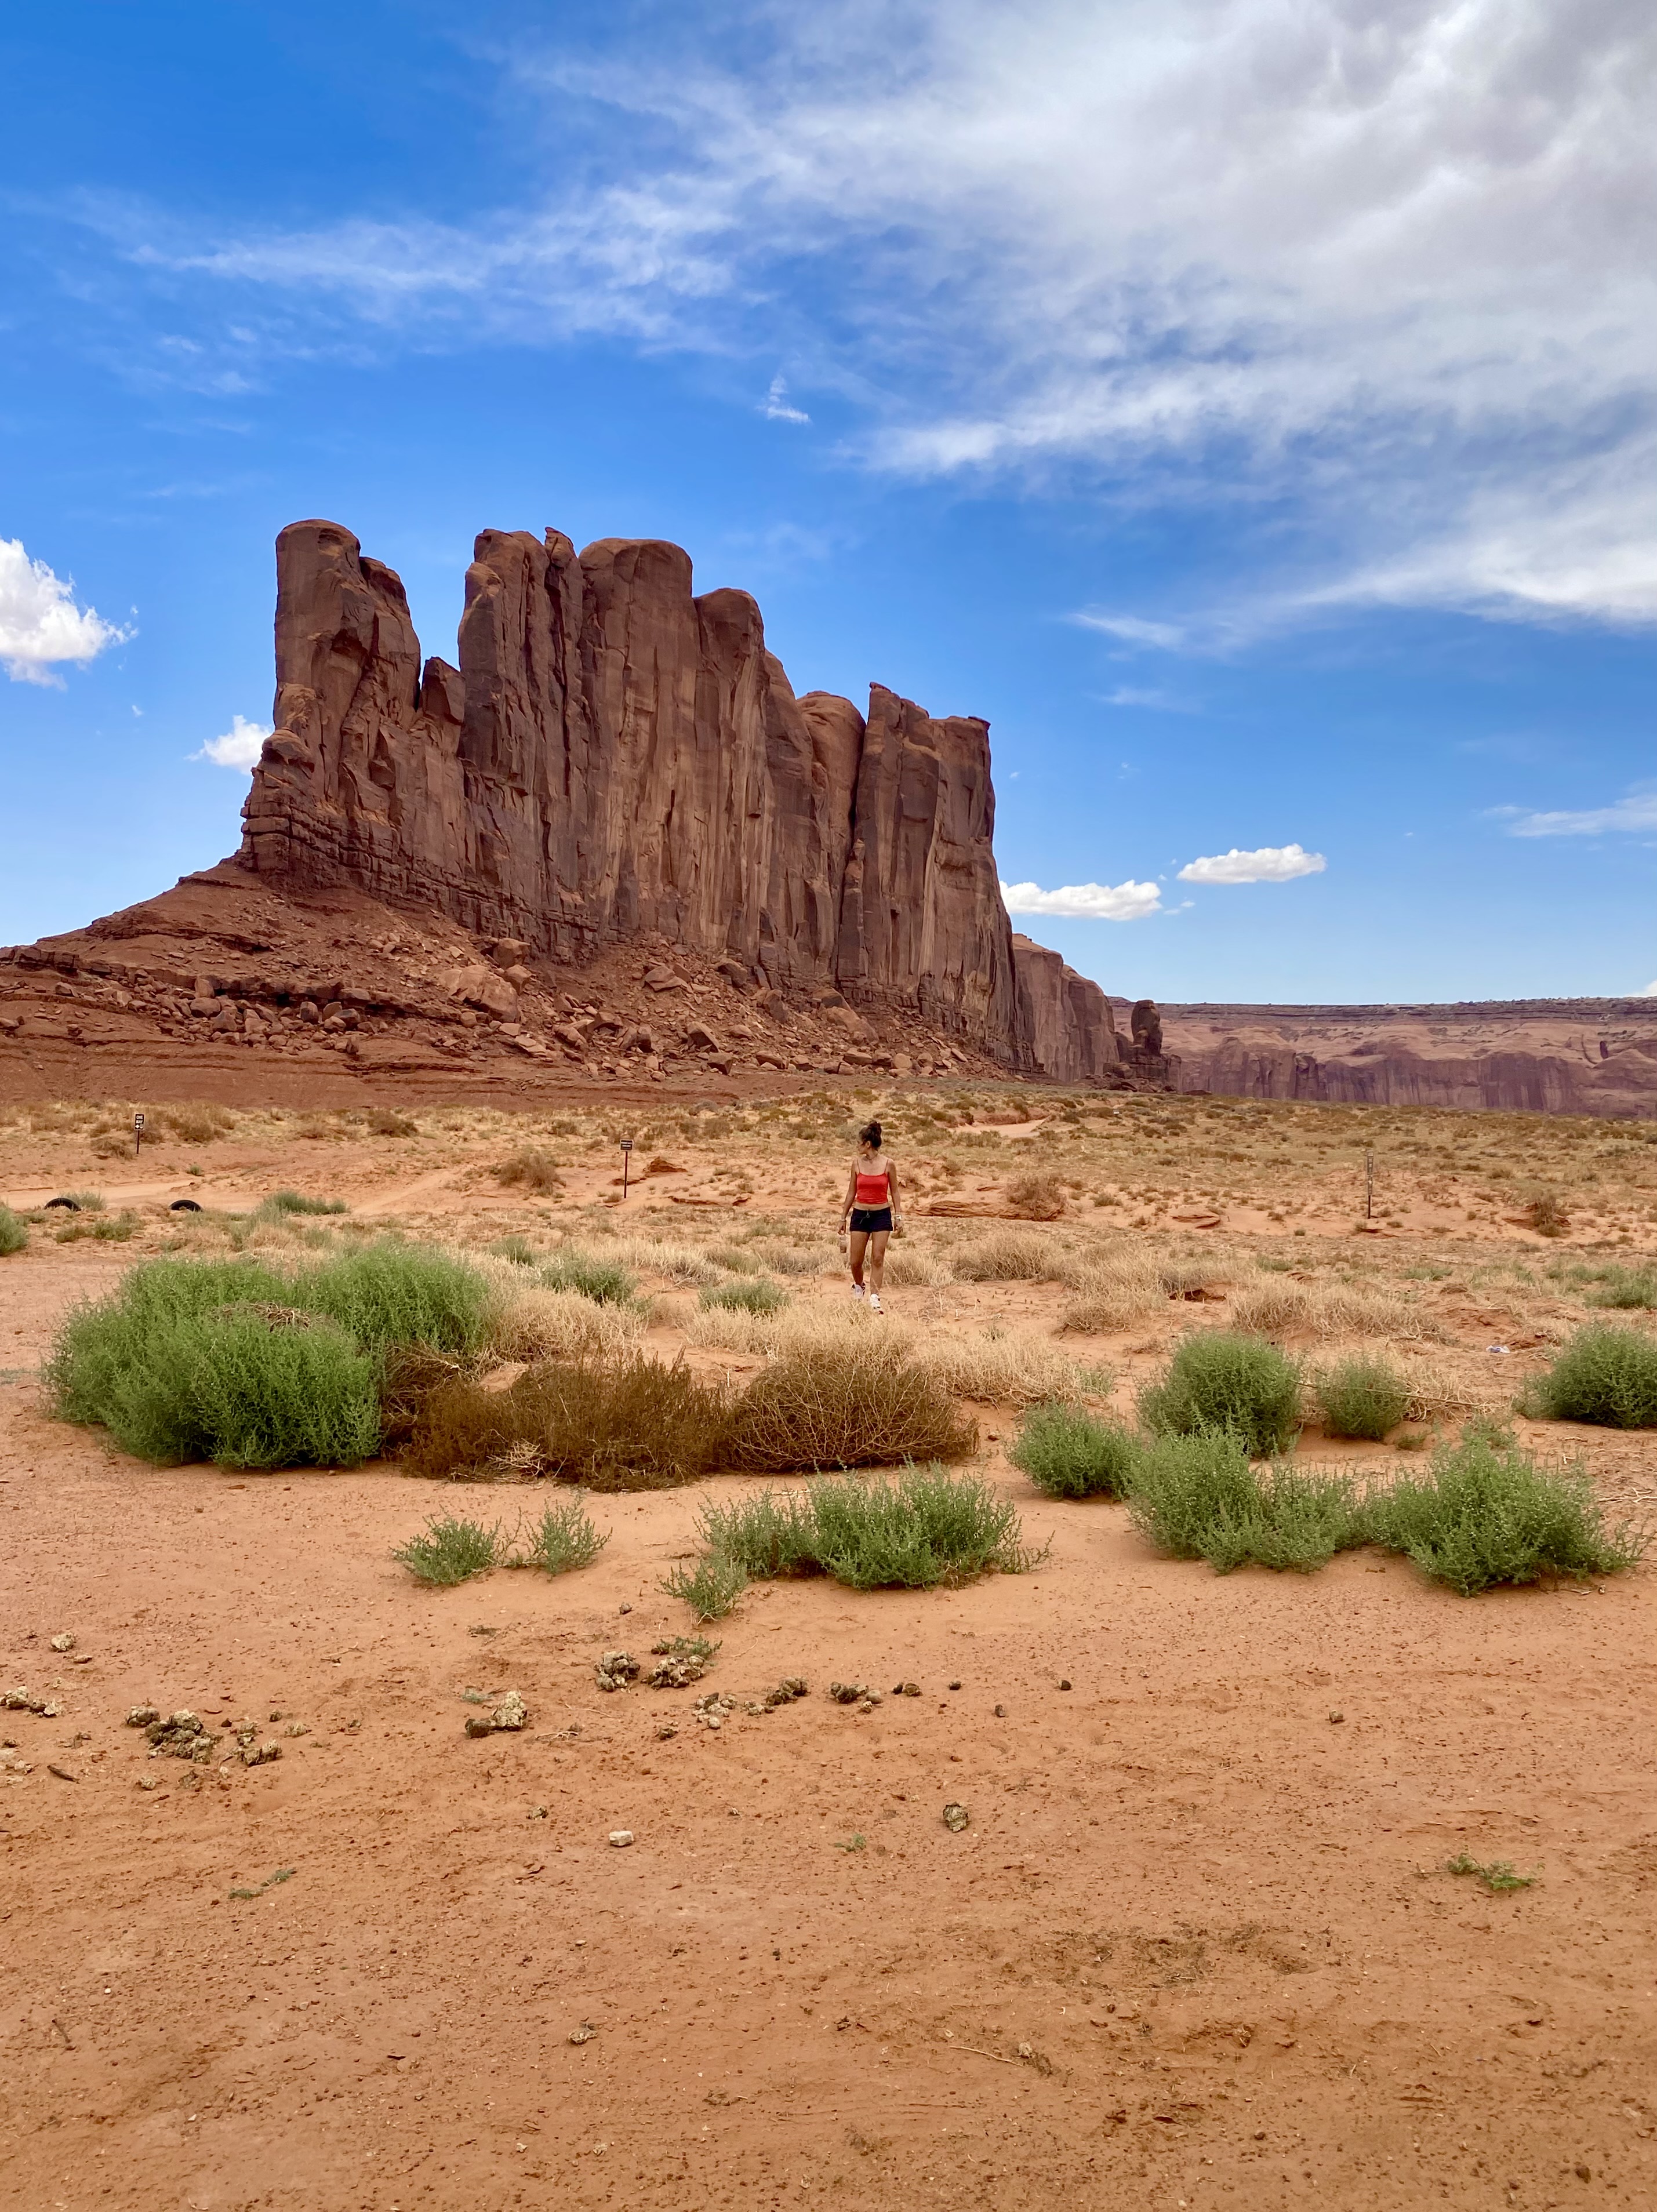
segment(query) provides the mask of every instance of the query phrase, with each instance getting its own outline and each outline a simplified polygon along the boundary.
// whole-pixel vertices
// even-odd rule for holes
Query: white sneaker
[[[863,1300],[865,1297],[865,1287],[860,1284],[855,1284],[852,1288],[852,1296],[854,1302],[859,1302]]]
[[[883,1310],[879,1295],[871,1291],[868,1295],[868,1302],[870,1310],[876,1313],[883,1313]]]

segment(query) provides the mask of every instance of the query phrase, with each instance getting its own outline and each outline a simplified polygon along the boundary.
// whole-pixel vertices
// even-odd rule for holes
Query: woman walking
[[[880,1314],[884,1256],[889,1235],[902,1229],[895,1169],[881,1151],[882,1130],[879,1120],[873,1120],[858,1133],[859,1151],[850,1176],[844,1205],[840,1234],[847,1237],[855,1301],[867,1298],[870,1310]]]

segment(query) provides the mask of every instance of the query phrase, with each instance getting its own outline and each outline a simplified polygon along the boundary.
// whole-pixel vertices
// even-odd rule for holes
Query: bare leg
[[[864,1283],[864,1254],[869,1241],[868,1232],[853,1231],[849,1234],[849,1256],[853,1283],[861,1289]]]
[[[873,1232],[869,1237],[868,1269],[869,1288],[877,1297],[882,1288],[884,1257],[890,1231],[881,1230]]]

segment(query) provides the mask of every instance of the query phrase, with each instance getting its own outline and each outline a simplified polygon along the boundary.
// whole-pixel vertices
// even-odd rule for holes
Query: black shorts
[[[893,1224],[892,1209],[889,1206],[876,1208],[854,1208],[850,1218],[850,1231],[854,1233],[869,1233],[892,1231]]]

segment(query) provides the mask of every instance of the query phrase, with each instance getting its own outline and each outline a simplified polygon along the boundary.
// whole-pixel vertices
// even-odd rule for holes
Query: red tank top
[[[889,1202],[889,1170],[876,1173],[857,1172],[856,1182],[856,1203],[860,1208],[873,1209],[886,1206]]]

